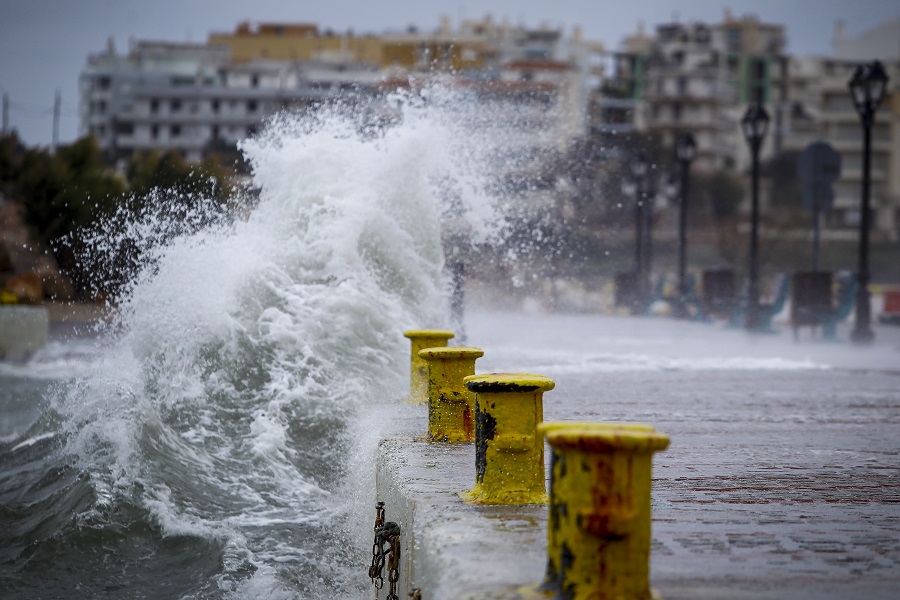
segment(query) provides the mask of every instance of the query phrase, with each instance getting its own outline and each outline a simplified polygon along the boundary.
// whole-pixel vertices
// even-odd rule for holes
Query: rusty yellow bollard
[[[560,479],[560,469],[566,470],[566,461],[560,461],[558,454],[551,445],[550,468],[550,487],[547,529],[547,561],[544,580],[536,589],[545,592],[552,592],[558,589],[560,549],[559,538],[559,513],[561,508],[559,498],[565,496],[561,488],[564,482],[571,482],[573,478]],[[564,431],[601,431],[616,430],[654,432],[654,426],[641,423],[613,422],[553,421],[555,422],[545,422],[538,426],[539,433],[544,436],[551,432]]]
[[[651,540],[650,514],[652,453],[668,448],[669,438],[665,434],[637,429],[565,429],[547,430],[546,438],[558,460],[551,491],[556,510],[558,558],[558,597],[574,600],[613,598],[620,600],[646,600],[653,597],[649,584],[649,560]]]
[[[494,373],[465,377],[466,388],[475,393],[475,421],[476,483],[472,489],[459,495],[468,502],[483,504],[530,504],[546,502],[543,441],[536,428],[543,420],[543,392],[553,389],[555,383],[544,376],[526,373]]]
[[[419,352],[425,348],[438,347],[446,347],[449,339],[454,337],[454,332],[446,330],[409,330],[404,332],[404,336],[411,340],[411,369],[409,402],[423,404],[427,402],[427,370],[425,360],[419,356]]]
[[[455,442],[474,442],[474,394],[465,387],[464,378],[475,373],[475,361],[484,355],[483,350],[471,347],[438,347],[424,349],[419,352],[419,357],[425,360],[427,366],[429,419],[427,440],[432,441]]]

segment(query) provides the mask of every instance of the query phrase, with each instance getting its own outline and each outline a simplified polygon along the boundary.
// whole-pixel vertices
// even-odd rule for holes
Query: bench
[[[856,296],[858,288],[858,284],[856,276],[850,272],[839,276],[837,296],[835,308],[821,316],[822,331],[823,339],[833,340],[837,339],[836,334],[837,324],[848,316],[855,305]]]
[[[791,289],[791,278],[783,274],[777,274],[774,285],[776,289],[775,295],[770,302],[760,302],[757,307],[756,322],[752,327],[753,331],[772,333],[776,331],[772,325],[773,318],[783,310]],[[728,328],[741,328],[747,326],[746,319],[747,301],[746,294],[742,294],[743,300],[734,307],[728,324]]]

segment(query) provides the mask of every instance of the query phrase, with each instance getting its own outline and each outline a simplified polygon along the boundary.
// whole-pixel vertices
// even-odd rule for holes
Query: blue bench
[[[833,293],[834,286],[830,272],[807,272],[795,274],[795,277],[801,278],[798,289],[805,287],[805,293],[793,299],[792,318],[795,339],[797,338],[799,328],[805,326],[822,328],[822,339],[835,341],[837,324],[848,316],[854,307],[858,286],[856,276],[849,272],[843,272],[837,276],[837,294]]]
[[[771,303],[759,303],[757,310],[757,322],[753,331],[772,333],[776,331],[772,325],[773,318],[783,310],[790,292],[790,277],[780,273],[776,278],[777,291]],[[742,300],[735,307],[731,315],[728,326],[730,328],[740,328],[745,326],[746,304],[747,300],[746,294],[742,294]]]
[[[836,334],[837,324],[848,316],[855,305],[856,295],[858,288],[858,282],[855,274],[848,273],[839,277],[838,289],[835,308],[831,311],[823,314],[819,316],[822,327],[822,333],[823,339],[832,340],[837,340]]]
[[[758,315],[759,319],[757,327],[759,331],[771,332],[775,331],[772,325],[773,318],[783,310],[790,291],[791,278],[783,273],[777,276],[780,280],[777,284],[777,293],[770,304],[759,304]]]

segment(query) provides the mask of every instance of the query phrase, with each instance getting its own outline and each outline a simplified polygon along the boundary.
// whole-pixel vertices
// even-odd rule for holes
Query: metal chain
[[[383,570],[387,558],[388,578],[390,584],[389,593],[385,600],[399,600],[396,591],[397,583],[399,579],[400,549],[400,527],[397,523],[384,521],[385,515],[383,502],[377,502],[376,507],[376,515],[374,529],[374,540],[372,552],[372,561],[368,573],[369,577],[377,590],[382,589],[384,584]],[[387,544],[388,549],[384,550]]]
[[[377,590],[382,589],[384,582],[382,573],[385,561],[385,553],[383,547],[383,542],[379,535],[379,531],[384,525],[385,511],[384,506],[384,502],[376,502],[376,513],[374,527],[375,537],[372,552],[372,561],[368,573],[370,579]]]
[[[372,552],[373,556],[371,564],[368,573],[369,577],[374,585],[376,589],[382,589],[384,582],[382,573],[385,561],[383,549],[376,537],[376,542],[374,543]]]
[[[397,583],[399,579],[400,547],[400,542],[399,525],[396,534],[390,536],[390,556],[388,560],[388,577],[390,585],[389,593],[385,600],[399,600],[397,593]]]

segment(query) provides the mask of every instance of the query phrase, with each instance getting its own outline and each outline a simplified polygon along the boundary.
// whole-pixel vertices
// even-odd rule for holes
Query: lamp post
[[[678,250],[678,288],[679,292],[677,306],[677,316],[683,318],[687,317],[686,300],[688,294],[686,276],[686,227],[690,165],[696,156],[696,141],[691,133],[681,133],[676,141],[675,148],[676,157],[681,167],[681,175],[679,215]]]
[[[636,200],[635,207],[636,245],[635,251],[636,273],[635,289],[636,293],[634,312],[639,312],[647,298],[647,278],[650,274],[646,272],[648,256],[647,255],[645,238],[649,233],[646,228],[647,194],[646,178],[649,166],[645,153],[640,150],[635,156],[631,164],[631,170],[635,187]]]
[[[628,174],[621,178],[621,191],[623,196],[627,201],[625,205],[629,206],[633,201],[635,213],[635,256],[633,270],[617,274],[616,285],[617,292],[616,299],[616,306],[625,306],[633,313],[637,312],[639,271],[641,262],[641,250],[642,246],[641,235],[642,230],[637,211],[637,185],[632,175]]]
[[[759,323],[759,285],[758,252],[759,190],[759,153],[766,134],[770,116],[761,104],[749,106],[741,121],[742,131],[751,151],[752,161],[751,179],[752,185],[751,202],[751,226],[749,252],[749,267],[745,323],[745,328],[750,331],[757,330]]]
[[[855,324],[850,340],[858,344],[871,343],[874,338],[874,333],[871,327],[871,310],[868,286],[870,278],[868,260],[870,217],[870,174],[871,132],[875,113],[884,95],[888,78],[881,63],[875,62],[857,66],[848,84],[853,102],[861,120],[863,131],[863,142],[862,189],[858,264]]]

